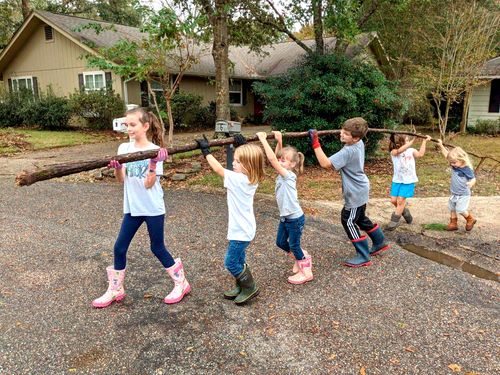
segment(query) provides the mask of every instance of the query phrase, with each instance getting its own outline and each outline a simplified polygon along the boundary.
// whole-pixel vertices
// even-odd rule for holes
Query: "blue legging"
[[[114,247],[114,270],[123,270],[126,266],[126,257],[127,251],[132,240],[137,231],[145,220],[147,227],[151,243],[151,250],[166,269],[176,264],[173,258],[166,248],[164,241],[164,219],[165,215],[153,216],[131,216],[131,214],[124,214],[120,231]]]

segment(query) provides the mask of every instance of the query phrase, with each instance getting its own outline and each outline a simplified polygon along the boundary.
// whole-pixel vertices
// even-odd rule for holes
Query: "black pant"
[[[366,208],[366,204],[355,208],[347,209],[344,207],[341,212],[341,221],[344,228],[350,240],[358,239],[361,237],[360,230],[366,231],[370,231],[375,226],[370,219],[366,216],[365,212]]]

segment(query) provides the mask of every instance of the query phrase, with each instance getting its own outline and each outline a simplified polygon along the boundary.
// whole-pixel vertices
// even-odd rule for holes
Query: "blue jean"
[[[114,247],[114,266],[115,270],[123,270],[126,266],[126,255],[130,244],[137,231],[144,221],[146,223],[151,243],[151,250],[166,269],[176,264],[173,258],[166,248],[164,241],[164,221],[165,215],[151,216],[131,216],[131,214],[124,214],[120,231]]]
[[[245,261],[245,250],[249,245],[251,241],[246,241],[230,240],[228,246],[225,258],[225,266],[228,271],[235,277],[236,277],[243,272]]]
[[[287,252],[291,251],[294,255],[296,260],[301,260],[305,257],[300,244],[303,230],[305,223],[305,215],[302,215],[301,217],[290,219],[282,217],[279,224],[276,242],[277,246]]]

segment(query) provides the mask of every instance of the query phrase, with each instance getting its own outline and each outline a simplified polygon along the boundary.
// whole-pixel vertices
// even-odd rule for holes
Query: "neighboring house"
[[[500,56],[486,62],[479,78],[484,80],[484,84],[474,87],[471,94],[469,105],[467,121],[467,126],[475,126],[475,124],[478,119],[485,120],[496,120],[500,118]]]
[[[50,86],[56,95],[67,96],[77,90],[92,90],[101,89],[108,84],[123,98],[126,104],[148,105],[149,99],[145,83],[134,80],[127,80],[109,71],[100,71],[88,67],[83,56],[89,53],[98,55],[98,48],[112,46],[120,39],[139,41],[142,36],[138,28],[119,25],[115,25],[115,31],[106,31],[96,34],[94,30],[72,31],[78,26],[94,21],[106,26],[111,24],[70,16],[57,14],[44,11],[34,11],[17,31],[7,46],[0,54],[0,79],[9,90],[14,91],[24,88],[32,89],[36,94]],[[266,55],[257,55],[245,47],[230,47],[229,57],[233,65],[230,77],[230,102],[241,117],[261,113],[262,107],[251,89],[251,83],[284,73],[298,62],[306,53],[294,42],[284,42],[263,47]],[[180,84],[180,90],[202,95],[204,104],[215,100],[215,86],[213,80],[215,73],[213,58],[209,52],[202,56],[197,64],[187,71]],[[389,77],[394,73],[377,34],[373,32],[360,35],[354,45],[348,47],[346,54],[353,58],[366,60],[376,65]],[[335,38],[325,38],[326,50],[331,49],[335,44]],[[305,41],[309,47],[314,45],[314,40]]]

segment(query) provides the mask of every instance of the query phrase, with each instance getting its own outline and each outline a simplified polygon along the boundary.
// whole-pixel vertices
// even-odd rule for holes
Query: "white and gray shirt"
[[[369,181],[364,171],[364,166],[365,150],[363,141],[360,140],[352,145],[346,145],[339,151],[330,157],[329,159],[333,167],[340,172],[342,179],[342,189],[345,202],[344,207],[348,209],[359,207],[367,203],[369,198],[369,190],[370,186]]]

